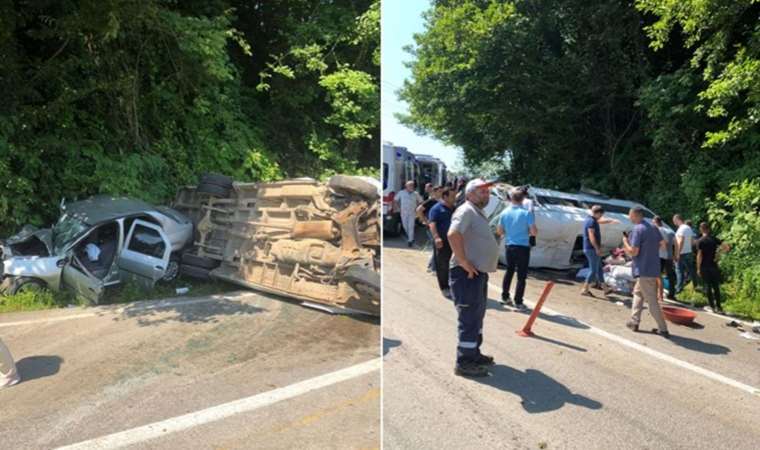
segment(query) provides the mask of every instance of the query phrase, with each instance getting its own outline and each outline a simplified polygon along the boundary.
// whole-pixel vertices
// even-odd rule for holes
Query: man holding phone
[[[623,245],[627,254],[633,257],[633,275],[636,281],[633,292],[632,315],[626,326],[633,331],[639,331],[639,327],[644,301],[646,301],[650,312],[657,324],[658,328],[651,330],[665,337],[670,337],[657,297],[657,281],[661,270],[660,266],[659,251],[665,244],[658,229],[648,223],[644,219],[644,210],[640,207],[633,207],[629,213],[629,218],[635,225],[630,234],[624,232]]]
[[[489,375],[486,366],[494,364],[493,358],[481,353],[483,321],[486,310],[489,272],[496,272],[498,260],[498,244],[490,228],[487,218],[482,210],[488,203],[490,183],[478,178],[467,183],[465,190],[465,203],[454,211],[448,234],[448,238],[453,254],[450,264],[450,287],[458,314],[458,341],[455,374],[462,376],[481,377]]]

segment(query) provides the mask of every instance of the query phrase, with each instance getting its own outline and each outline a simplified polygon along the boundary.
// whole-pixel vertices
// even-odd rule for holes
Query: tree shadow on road
[[[42,378],[54,375],[59,372],[63,360],[60,356],[42,355],[36,356],[26,357],[16,361],[16,366],[22,382],[30,381],[35,379]]]
[[[121,315],[113,320],[136,319],[139,326],[154,326],[170,322],[195,323],[218,323],[221,316],[231,316],[250,315],[265,311],[266,309],[248,304],[242,301],[222,297],[208,301],[199,298],[194,304],[192,298],[184,302],[162,302],[146,304],[131,304],[124,309]]]
[[[521,396],[521,405],[526,412],[533,414],[553,411],[561,408],[566,404],[573,404],[595,410],[600,409],[603,405],[599,402],[579,394],[574,394],[564,385],[540,371],[533,369],[528,369],[524,372],[502,365],[496,365],[490,368],[491,375],[487,377],[474,379],[474,381],[508,392]]]

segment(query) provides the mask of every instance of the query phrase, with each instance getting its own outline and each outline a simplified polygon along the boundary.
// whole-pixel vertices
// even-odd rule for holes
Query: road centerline
[[[251,412],[276,403],[367,374],[380,369],[381,365],[381,358],[374,359],[286,386],[201,410],[134,428],[58,448],[63,450],[116,449],[164,436],[180,431],[220,420],[242,413]]]
[[[653,357],[719,382],[746,392],[756,396],[760,396],[760,389],[746,384],[718,373],[679,359],[667,354],[653,349],[615,334],[599,328],[568,315],[544,306],[541,311],[554,316],[570,317],[577,322],[589,328],[582,331],[589,331],[599,336]],[[497,291],[502,288],[489,282],[489,286]],[[535,307],[535,302],[525,301],[524,303],[532,308]]]

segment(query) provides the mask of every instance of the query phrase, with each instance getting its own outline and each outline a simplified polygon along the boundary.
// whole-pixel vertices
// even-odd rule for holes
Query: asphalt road
[[[630,298],[591,299],[577,295],[580,287],[560,273],[547,271],[530,273],[525,303],[533,305],[549,278],[557,281],[534,328],[537,337],[523,338],[514,333],[527,321],[528,314],[506,309],[498,303],[503,270],[491,275],[488,308],[484,326],[484,353],[493,355],[497,362],[486,379],[467,379],[453,375],[456,346],[456,311],[451,302],[440,295],[434,277],[424,271],[429,253],[404,248],[400,240],[386,239],[384,258],[384,345],[383,412],[385,449],[511,448],[542,449],[760,449],[760,341],[745,339],[723,319],[700,312],[696,327],[670,326],[671,340],[649,333],[634,333],[623,326],[629,315]],[[642,329],[655,327],[653,319],[644,310]]]
[[[0,315],[0,334],[15,356],[23,382],[0,392],[0,449],[41,449],[80,444],[77,448],[226,449],[269,448],[316,448],[363,449],[380,447],[380,385],[379,354],[380,328],[376,320],[330,315],[252,292],[235,292],[212,298],[181,298],[166,302],[143,302],[132,305]]]

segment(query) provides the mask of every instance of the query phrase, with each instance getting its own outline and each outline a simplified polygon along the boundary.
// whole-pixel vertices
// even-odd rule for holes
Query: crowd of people
[[[441,295],[454,301],[458,314],[458,340],[455,373],[462,376],[479,377],[488,375],[488,366],[494,364],[493,357],[481,353],[483,322],[485,316],[489,274],[497,271],[500,239],[504,241],[506,272],[502,281],[501,302],[519,311],[527,310],[524,298],[531,248],[535,246],[540,232],[536,222],[535,210],[526,187],[513,187],[509,193],[509,205],[501,212],[495,235],[483,210],[489,201],[492,183],[476,178],[467,182],[461,180],[442,186],[424,185],[424,196],[416,193],[414,181],[406,182],[405,189],[395,196],[409,248],[413,246],[415,219],[424,225],[429,239],[433,244],[433,253],[428,263],[428,271],[435,272]],[[666,338],[670,336],[660,305],[665,289],[662,277],[668,279],[667,298],[673,301],[690,281],[696,287],[703,283],[711,310],[722,312],[720,289],[720,272],[717,262],[719,253],[729,251],[728,247],[712,234],[708,223],[701,222],[699,238],[681,215],[674,215],[675,232],[665,225],[661,217],[654,217],[652,223],[646,220],[644,208],[632,207],[627,215],[634,227],[623,235],[621,252],[630,257],[634,281],[631,315],[626,326],[633,331],[638,331],[645,302],[658,327],[651,331]],[[587,261],[588,270],[579,294],[595,298],[592,289],[601,290],[604,298],[613,291],[605,282],[603,270],[602,224],[620,224],[620,220],[605,218],[605,209],[597,204],[590,208],[582,229],[583,251]],[[515,273],[517,278],[513,296],[511,288]]]

